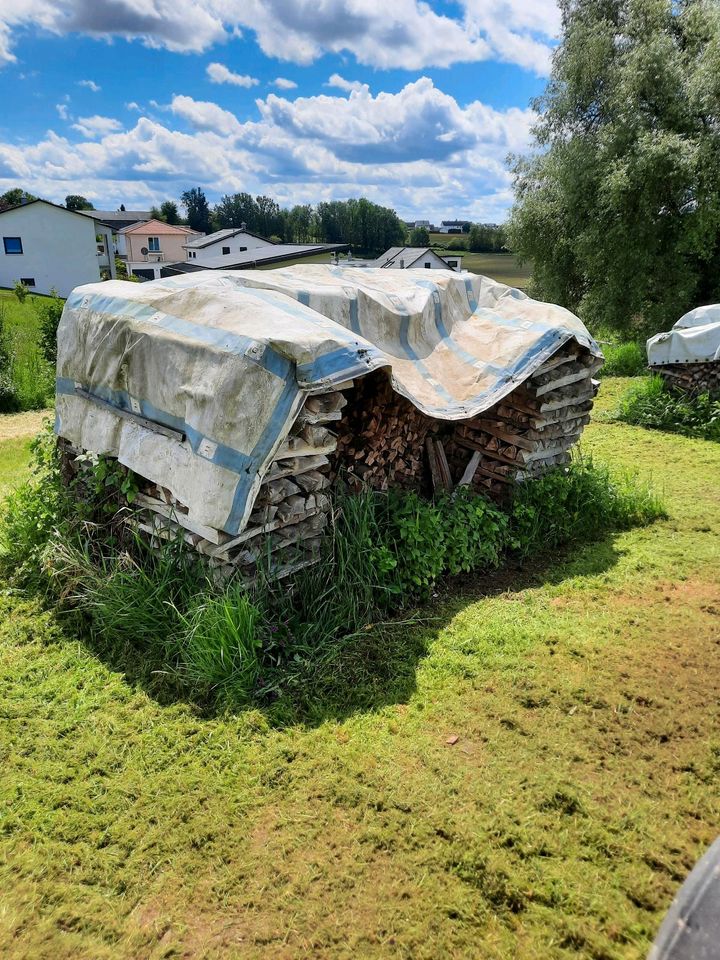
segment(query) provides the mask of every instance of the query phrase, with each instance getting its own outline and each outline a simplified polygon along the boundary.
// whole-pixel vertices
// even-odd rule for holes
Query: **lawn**
[[[663,488],[672,519],[537,564],[532,569],[455,583],[422,610],[423,622],[358,640],[358,654],[376,677],[373,700],[360,702],[338,675],[331,702],[318,701],[316,722],[273,728],[261,710],[204,717],[184,703],[159,703],[123,673],[124,662],[105,662],[34,600],[10,593],[0,596],[1,834],[0,953],[11,960],[22,958],[296,958],[301,957],[642,958],[683,876],[716,835],[720,806],[720,665],[719,502],[720,448],[715,444],[598,421],[587,430],[585,448],[616,466],[638,468]],[[630,381],[619,378],[603,382],[600,407],[609,408]]]

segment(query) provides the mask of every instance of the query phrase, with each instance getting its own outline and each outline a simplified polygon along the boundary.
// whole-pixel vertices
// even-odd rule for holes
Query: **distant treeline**
[[[202,190],[195,188],[182,194],[181,201],[187,212],[187,225],[207,233],[224,228],[239,228],[243,223],[250,232],[288,243],[303,243],[318,242],[350,244],[355,251],[368,254],[379,253],[392,246],[405,243],[406,227],[394,211],[363,198],[298,205],[291,208],[281,208],[277,201],[267,196],[254,197],[245,192],[225,196],[211,208]]]
[[[152,217],[170,224],[185,224],[206,234],[222,229],[246,227],[248,231],[286,243],[310,243],[315,242],[349,244],[354,252],[364,255],[377,255],[391,247],[405,245],[428,246],[432,241],[426,228],[408,229],[395,211],[364,198],[296,205],[291,208],[281,208],[276,200],[265,195],[253,196],[245,192],[224,196],[212,207],[200,187],[185,190],[179,201],[167,200],[149,210]],[[444,236],[441,245],[448,250],[467,250],[473,252],[498,252],[505,249],[505,227],[489,224],[473,224],[465,234]],[[0,195],[0,210],[36,198],[19,187]],[[94,209],[92,203],[81,195],[68,195],[65,206],[72,210]]]

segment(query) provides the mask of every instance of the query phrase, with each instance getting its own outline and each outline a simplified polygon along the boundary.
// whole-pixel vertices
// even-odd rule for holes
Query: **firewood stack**
[[[532,377],[488,411],[466,421],[441,421],[426,416],[393,390],[383,370],[364,377],[353,390],[338,429],[337,453],[333,459],[333,478],[340,472],[352,483],[382,490],[392,487],[415,488],[427,493],[464,484],[502,499],[512,483],[530,478],[569,460],[571,447],[576,443],[589,419],[598,384],[591,378],[600,363],[589,352],[574,343],[561,349],[536,371]]]
[[[704,393],[708,393],[713,397],[720,397],[720,362],[716,361],[670,364],[661,366],[652,366],[651,371],[663,377],[667,386],[684,392],[691,396],[697,396]]]
[[[466,421],[444,421],[426,416],[393,389],[383,369],[338,386],[332,391],[307,397],[289,433],[264,476],[246,526],[235,536],[190,519],[189,509],[166,488],[139,477],[139,492],[130,521],[156,545],[162,540],[181,538],[204,556],[219,579],[237,574],[251,582],[263,569],[280,578],[314,562],[333,511],[331,488],[340,479],[356,489],[412,488],[427,494],[466,485],[501,500],[514,484],[567,461],[589,417],[598,384],[591,377],[599,361],[575,344],[561,349],[525,382],[488,411]],[[66,441],[59,441],[66,468],[76,475],[90,469],[86,459]]]

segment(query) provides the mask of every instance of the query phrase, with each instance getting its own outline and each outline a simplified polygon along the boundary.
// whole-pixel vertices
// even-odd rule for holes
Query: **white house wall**
[[[228,262],[236,261],[241,253],[249,252],[255,249],[265,249],[276,246],[267,240],[246,234],[239,234],[233,237],[221,239],[200,248],[190,246],[187,250],[188,258],[199,265],[203,265],[209,261],[226,255]],[[222,254],[223,247],[230,247],[230,254]],[[190,252],[196,255],[190,258]]]
[[[0,287],[12,288],[19,279],[34,279],[35,283],[30,289],[35,293],[48,294],[54,289],[64,298],[78,285],[98,281],[101,275],[96,240],[96,228],[93,220],[41,203],[32,203],[0,214]],[[21,237],[23,254],[6,254],[3,237]]]

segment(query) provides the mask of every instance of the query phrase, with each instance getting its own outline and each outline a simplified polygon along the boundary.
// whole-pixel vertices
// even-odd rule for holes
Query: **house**
[[[270,248],[283,246],[261,236],[247,231],[244,224],[239,228],[222,229],[211,234],[189,238],[185,245],[188,260],[197,261],[198,265],[203,265],[207,262],[214,262],[220,257],[233,259],[251,251],[261,251],[266,252]]]
[[[203,270],[228,270],[251,269],[278,264],[289,261],[295,261],[324,254],[335,254],[348,249],[349,244],[281,244],[268,241],[266,246],[259,246],[235,253],[231,250],[237,249],[232,240],[227,244],[220,243],[220,250],[229,245],[232,253],[204,257],[200,259],[201,251],[190,248],[188,252],[196,252],[198,257],[179,262],[163,265],[159,276],[166,277]]]
[[[464,220],[451,220],[447,221],[443,220],[441,224],[438,232],[446,234],[462,234],[465,228],[469,228],[472,222]]]
[[[0,211],[0,287],[12,287],[20,280],[35,293],[49,294],[53,291],[66,298],[77,285],[100,281],[102,271],[115,278],[115,263],[112,254],[112,229],[94,217],[39,199]]]
[[[183,226],[171,225],[159,220],[153,219],[122,228],[117,234],[119,255],[126,261],[128,272],[144,280],[159,279],[161,264],[165,262],[175,262],[186,258],[185,245],[189,239],[203,237],[202,233]]]
[[[100,220],[104,223],[113,228],[113,232],[117,233],[124,228],[129,226],[148,221],[152,218],[151,211],[131,211],[121,210],[115,211],[85,210],[80,212],[84,215]]]
[[[416,229],[420,229],[424,228],[430,231],[432,228],[431,222],[428,220],[415,220],[410,226]]]
[[[458,272],[462,270],[462,262],[459,256],[449,256],[441,257],[429,247],[393,247],[375,260],[355,260],[350,257],[345,265],[362,268],[403,269],[450,269]]]

